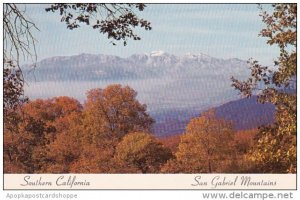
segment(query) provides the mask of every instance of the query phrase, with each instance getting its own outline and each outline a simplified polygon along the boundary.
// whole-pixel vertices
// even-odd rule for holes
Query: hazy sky
[[[66,29],[66,25],[60,21],[59,13],[45,12],[46,4],[26,4],[26,13],[36,24],[41,32],[33,32],[38,41],[37,48],[38,60],[49,57],[56,56],[73,55],[82,53],[103,54],[117,55],[122,57],[126,57],[136,53],[148,53],[155,50],[160,50],[177,55],[182,55],[188,53],[204,53],[214,57],[223,58],[234,58],[247,59],[253,57],[265,64],[272,64],[272,60],[278,55],[278,49],[270,46],[266,44],[266,39],[258,37],[258,33],[264,26],[259,15],[259,10],[256,4],[152,4],[148,4],[146,10],[137,14],[142,18],[149,20],[152,24],[153,30],[149,31],[137,30],[142,39],[141,41],[136,41],[130,40],[125,48],[121,43],[114,47],[106,37],[90,27],[83,25],[80,29],[70,30]],[[271,5],[263,5],[267,8]]]

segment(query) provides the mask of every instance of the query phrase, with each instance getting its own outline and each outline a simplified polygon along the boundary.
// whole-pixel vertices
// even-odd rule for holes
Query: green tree
[[[250,97],[255,90],[259,92],[258,99],[260,103],[270,102],[274,104],[276,108],[276,121],[273,125],[261,127],[256,137],[256,143],[248,156],[257,166],[261,172],[290,173],[296,173],[296,94],[292,87],[296,80],[296,64],[297,54],[296,50],[297,32],[297,4],[273,4],[274,11],[270,14],[265,11],[261,8],[261,12],[262,20],[266,26],[260,33],[260,36],[266,37],[268,45],[277,45],[279,48],[279,55],[274,64],[277,68],[272,71],[269,67],[260,65],[257,60],[250,60],[251,68],[251,77],[245,81],[240,81],[232,77],[233,84],[232,85],[244,95]]]

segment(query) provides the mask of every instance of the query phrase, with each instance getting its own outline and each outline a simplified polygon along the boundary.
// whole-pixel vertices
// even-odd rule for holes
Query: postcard
[[[297,3],[253,4],[203,4],[99,3],[3,3],[3,12],[3,190],[206,190],[297,190],[297,177],[297,77]]]

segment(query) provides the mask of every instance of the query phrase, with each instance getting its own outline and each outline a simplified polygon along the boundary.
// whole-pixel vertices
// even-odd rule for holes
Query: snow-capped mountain
[[[236,58],[228,59],[223,59],[215,58],[205,54],[193,54],[189,53],[179,56],[174,55],[161,51],[153,51],[155,52],[140,54],[135,54],[125,58],[109,55],[101,55],[83,54],[72,56],[64,56],[48,58],[38,62],[35,69],[30,72],[31,66],[23,66],[23,70],[27,84],[25,86],[25,95],[32,99],[59,96],[69,96],[77,98],[82,102],[86,99],[85,95],[87,91],[93,88],[105,88],[107,85],[117,83],[124,85],[128,85],[137,91],[137,97],[140,102],[147,105],[147,109],[156,121],[154,132],[158,135],[164,135],[182,132],[186,124],[191,118],[196,116],[206,109],[219,106],[230,101],[239,99],[240,97],[231,85],[230,77],[233,76],[243,80],[248,77],[250,72],[245,61]],[[234,113],[234,107],[232,112],[225,109],[227,113]]]
[[[243,75],[246,71],[248,74],[246,61],[235,59],[222,59],[216,58],[203,54],[193,54],[189,53],[182,56],[177,56],[161,51],[154,51],[150,53],[140,54],[135,54],[126,58],[122,58],[117,56],[98,54],[100,55],[87,54],[83,54],[72,56],[63,56],[48,58],[38,62],[34,70],[30,70],[31,66],[29,65],[23,66],[26,78],[29,81],[33,80],[38,81],[83,81],[106,80],[142,79],[149,78],[155,78],[169,76],[176,78],[202,76],[208,75],[208,76],[220,74],[237,75]]]

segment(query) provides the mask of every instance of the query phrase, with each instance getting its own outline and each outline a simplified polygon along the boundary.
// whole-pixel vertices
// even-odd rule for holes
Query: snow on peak
[[[187,53],[182,57],[192,59],[196,57],[196,55],[189,52]]]
[[[157,56],[163,56],[161,55],[165,54],[165,52],[161,50],[157,50],[159,51],[152,51],[150,54],[150,56],[154,57]]]
[[[202,53],[194,54],[189,52],[185,54],[184,53],[183,57],[189,59],[211,59],[212,57],[206,54]]]

